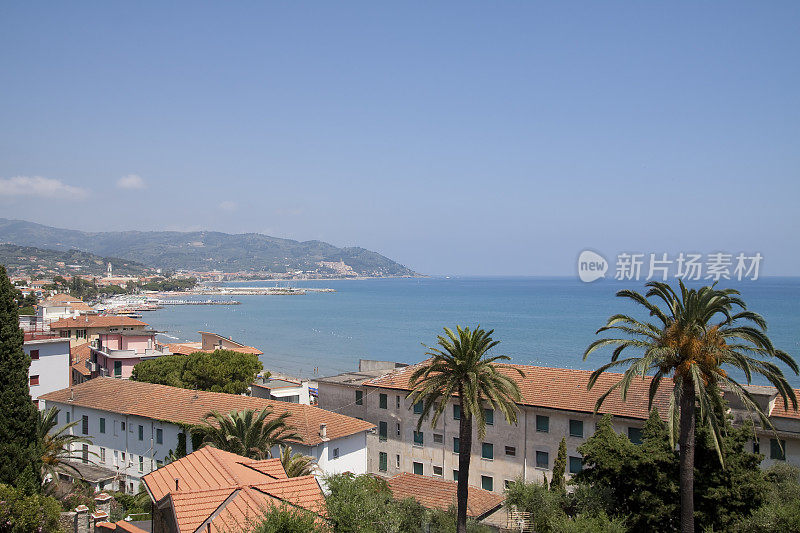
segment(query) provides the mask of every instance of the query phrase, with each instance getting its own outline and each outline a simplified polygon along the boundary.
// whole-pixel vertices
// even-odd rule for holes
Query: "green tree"
[[[291,506],[287,504],[283,504],[279,506],[274,505],[263,512],[261,517],[253,522],[248,528],[249,533],[318,533],[330,531],[328,527],[311,512]]]
[[[432,414],[431,425],[435,428],[450,399],[457,394],[460,410],[459,435],[459,469],[457,491],[457,533],[465,533],[467,525],[467,501],[473,430],[473,423],[477,422],[478,437],[483,439],[486,426],[485,409],[490,408],[500,412],[508,422],[517,424],[517,402],[521,400],[520,390],[514,379],[500,372],[494,363],[510,359],[504,355],[488,356],[487,352],[500,343],[492,339],[493,330],[485,331],[478,326],[474,330],[457,326],[457,334],[448,328],[444,328],[446,336],[439,335],[437,339],[438,347],[427,347],[430,358],[418,366],[411,375],[409,384],[412,389],[408,396],[413,403],[423,402],[423,408],[417,423],[417,431],[421,428],[424,420]],[[509,366],[508,370],[524,375],[518,368]]]
[[[567,457],[566,442],[565,438],[563,436],[557,452],[557,456],[554,462],[552,477],[550,483],[550,490],[556,492],[564,492],[566,488],[566,483],[565,478]]]
[[[82,455],[76,448],[82,444],[92,445],[92,441],[88,438],[70,434],[69,430],[78,424],[78,420],[58,427],[58,417],[60,410],[54,406],[45,411],[38,411],[37,424],[37,437],[41,443],[43,474],[48,475],[53,482],[58,482],[57,469],[61,469],[71,471],[77,475],[78,471],[67,462],[82,460]]]
[[[53,498],[37,494],[30,495],[19,489],[0,483],[0,533],[21,533],[42,532],[49,533],[61,531],[59,523],[59,515],[61,508],[58,502]]]
[[[317,466],[313,457],[307,456],[301,453],[293,453],[291,446],[285,445],[281,445],[280,450],[280,456],[281,462],[288,477],[299,477],[313,474],[317,470]]]
[[[135,365],[132,371],[132,380],[214,392],[223,392],[233,394],[245,394],[263,367],[256,355],[237,352],[229,350],[217,350],[211,353],[199,352],[188,355],[176,355],[143,361]]]
[[[556,524],[562,521],[567,516],[562,508],[564,493],[549,490],[546,486],[535,483],[527,483],[517,480],[506,489],[506,497],[505,504],[508,509],[515,508],[520,511],[529,513],[534,532],[546,533],[552,531]]]
[[[4,267],[0,264],[0,375],[3,381],[0,387],[0,459],[0,483],[12,485],[29,493],[39,490],[41,483],[41,452],[36,432],[37,410],[30,397],[28,373],[31,361],[29,356],[23,350],[24,335],[19,326],[18,306],[14,298],[14,291]]]
[[[214,411],[207,414],[205,418],[205,425],[200,429],[204,445],[209,445],[219,449],[254,459],[264,459],[272,457],[272,449],[288,440],[300,441],[301,437],[287,423],[288,411],[274,417],[271,409],[265,408],[260,411],[248,410],[232,412],[224,415]]]
[[[767,487],[765,503],[751,515],[743,519],[729,529],[736,533],[748,533],[756,531],[760,533],[773,533],[800,532],[800,468],[786,463],[773,465],[765,474],[765,480]]]
[[[188,388],[183,380],[183,374],[188,357],[183,355],[173,355],[168,357],[160,357],[153,359],[143,361],[135,365],[132,371],[131,380],[137,381],[171,386],[183,388]]]
[[[664,282],[648,282],[649,291],[645,295],[629,290],[618,291],[617,296],[630,299],[644,307],[657,323],[646,322],[629,315],[613,314],[597,333],[612,331],[618,333],[617,337],[600,339],[592,343],[584,354],[584,360],[595,350],[608,346],[615,346],[611,361],[593,372],[588,387],[592,388],[602,373],[614,367],[627,366],[622,378],[598,398],[596,410],[614,390],[620,389],[624,401],[630,385],[636,377],[653,376],[649,394],[650,406],[663,378],[672,378],[673,383],[668,424],[671,441],[679,428],[681,520],[681,532],[690,533],[694,532],[694,484],[696,409],[698,404],[701,423],[708,425],[720,462],[723,461],[719,423],[713,412],[718,386],[723,385],[737,395],[745,407],[758,415],[765,426],[771,427],[771,423],[747,390],[729,375],[724,366],[732,367],[743,372],[749,384],[752,373],[763,375],[775,386],[785,402],[790,401],[797,410],[797,399],[782,371],[771,359],[782,361],[797,375],[799,366],[787,353],[775,348],[765,332],[767,324],[760,315],[748,310],[737,290],[708,287],[689,289],[680,281],[680,295]],[[630,347],[642,355],[620,359],[621,353]]]
[[[393,507],[392,494],[385,480],[376,476],[366,474],[358,475],[344,473],[325,476],[324,481],[329,493],[326,502],[328,517],[336,533],[393,533],[397,531],[399,521]]]

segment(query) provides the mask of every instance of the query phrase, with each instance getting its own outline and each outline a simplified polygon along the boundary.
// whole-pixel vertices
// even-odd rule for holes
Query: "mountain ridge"
[[[106,257],[117,257],[139,262],[152,267],[175,270],[282,273],[301,270],[325,276],[342,275],[371,277],[416,276],[416,272],[378,253],[357,246],[340,248],[323,241],[301,241],[279,238],[257,233],[232,234],[215,231],[196,231],[192,232],[131,230],[107,232],[88,232],[64,228],[57,228],[24,220],[0,218],[0,241],[17,245],[65,251],[75,249]],[[349,269],[339,266],[342,261]]]

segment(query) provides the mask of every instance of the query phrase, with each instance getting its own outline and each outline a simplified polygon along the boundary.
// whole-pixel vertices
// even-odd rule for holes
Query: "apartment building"
[[[345,472],[364,473],[367,469],[366,435],[374,426],[367,422],[310,406],[236,395],[192,390],[104,377],[100,377],[41,396],[47,407],[56,406],[60,411],[59,425],[73,421],[81,422],[71,430],[75,434],[89,437],[92,443],[79,448],[84,463],[93,462],[97,467],[106,469],[114,480],[110,485],[97,487],[136,492],[142,477],[164,465],[170,453],[182,450],[189,454],[194,450],[190,428],[203,425],[204,417],[210,412],[229,413],[233,411],[271,409],[274,416],[288,411],[288,421],[301,437],[301,441],[291,442],[293,450],[314,457],[320,468],[320,474]]]
[[[76,345],[97,340],[101,333],[123,333],[141,331],[148,327],[147,323],[126,316],[106,315],[85,315],[60,319],[50,323],[50,329],[61,337],[69,339],[72,345]]]
[[[501,493],[507,484],[518,478],[540,484],[544,478],[551,479],[553,465],[561,439],[565,437],[567,448],[567,475],[575,474],[582,469],[582,457],[576,449],[592,435],[602,414],[611,413],[615,431],[625,434],[634,442],[641,439],[642,429],[648,417],[649,378],[634,381],[625,403],[619,394],[609,395],[598,415],[593,414],[596,399],[620,378],[619,374],[604,374],[591,391],[586,390],[590,371],[518,365],[497,365],[500,371],[516,380],[522,392],[517,424],[509,424],[501,414],[486,409],[487,429],[483,440],[473,435],[470,483],[485,490]],[[418,432],[416,428],[422,405],[412,405],[406,397],[410,391],[408,380],[416,365],[394,370],[377,377],[364,376],[361,372],[318,379],[320,407],[374,423],[378,430],[368,438],[368,470],[379,475],[392,476],[405,472],[456,481],[458,475],[459,429],[460,412],[456,400],[450,400],[435,429],[426,421]],[[783,407],[780,398],[775,399],[773,388],[771,415],[775,424],[781,428],[779,440],[769,431],[759,430],[759,442],[752,445],[766,455],[764,466],[781,459],[800,464],[800,415]],[[667,412],[670,392],[666,383],[657,392],[654,405],[662,414]]]
[[[69,340],[56,337],[47,334],[25,333],[23,349],[31,358],[31,364],[29,370],[29,378],[30,394],[33,401],[40,409],[44,406],[39,403],[39,396],[70,386],[70,345]]]

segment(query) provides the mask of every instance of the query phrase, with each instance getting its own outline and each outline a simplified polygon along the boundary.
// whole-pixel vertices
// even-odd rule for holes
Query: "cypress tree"
[[[550,484],[550,491],[565,492],[566,482],[565,483],[566,461],[567,460],[566,453],[566,445],[565,438],[562,438],[558,450],[557,456],[553,468],[552,478]]]
[[[41,454],[36,430],[38,413],[30,397],[29,378],[30,357],[23,350],[24,335],[19,326],[19,317],[17,304],[14,297],[14,289],[7,275],[4,267],[0,266],[0,484],[12,485],[29,494],[38,491],[41,485]]]

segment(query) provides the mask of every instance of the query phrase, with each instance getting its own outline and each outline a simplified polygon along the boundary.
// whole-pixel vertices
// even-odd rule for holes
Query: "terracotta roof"
[[[779,395],[777,395],[770,416],[774,417],[796,419],[800,419],[800,410],[796,410],[793,408],[790,399],[788,406],[784,403],[783,398]],[[800,407],[800,389],[794,389],[795,394],[798,399],[798,403]],[[775,393],[777,394],[777,390],[775,388]]]
[[[82,343],[84,344],[77,345],[70,348],[71,358],[71,368],[77,371],[84,376],[91,376],[91,371],[86,366],[86,361],[91,357],[91,349],[89,343]],[[69,378],[73,378],[71,374]],[[71,383],[72,379],[70,379]]]
[[[81,301],[80,298],[73,297],[68,294],[62,293],[58,293],[51,296],[42,302],[42,304],[54,304]]]
[[[231,348],[224,348],[227,349],[243,353],[254,353],[261,356],[263,352],[254,347],[245,345],[236,341],[231,338],[220,335],[216,333],[210,332],[198,331],[202,335],[207,335],[215,337],[223,341],[234,344],[237,347]],[[201,350],[199,351],[209,352],[214,350]]]
[[[212,353],[216,350],[203,350],[201,342],[189,342],[187,343],[168,343],[167,346],[173,354],[187,355],[198,352],[207,353]],[[262,356],[263,352],[253,347],[240,345],[232,348],[224,348],[228,350],[241,353],[250,353]]]
[[[396,501],[412,497],[425,507],[446,510],[452,505],[456,505],[457,482],[438,479],[410,473],[401,473],[387,480]],[[503,496],[479,488],[470,486],[468,492],[467,515],[476,519],[481,518],[500,507],[504,500]]]
[[[113,523],[109,522],[99,522],[95,525],[100,532],[111,531],[120,531],[128,533],[148,533],[148,532],[124,520]]]
[[[91,307],[79,298],[73,297],[67,294],[58,293],[43,301],[40,305],[46,307],[70,307],[77,311],[92,311]]]
[[[312,406],[238,395],[192,390],[108,377],[99,377],[74,386],[39,396],[47,402],[69,403],[80,406],[175,423],[201,425],[206,414],[212,411],[226,413],[248,409],[260,410],[267,407],[273,410],[273,417],[287,411],[290,415],[289,422],[302,439],[302,443],[313,446],[323,442],[319,435],[320,424],[327,424],[327,437],[331,440],[366,431],[375,426],[370,423]],[[74,399],[70,402],[71,389]]]
[[[288,504],[308,510],[319,516],[325,513],[325,500],[319,485],[314,476],[288,478],[279,459],[257,461],[209,447],[204,447],[143,477],[145,484],[155,503],[170,500],[179,531],[194,531],[210,521],[212,531],[227,531],[240,530],[259,518],[264,509],[272,505]]]
[[[148,324],[144,322],[125,316],[105,315],[107,316],[83,316],[75,318],[65,318],[55,321],[50,324],[51,329],[73,328],[77,327],[86,328],[97,328],[123,326],[147,326]]]
[[[591,371],[523,365],[497,364],[499,371],[515,380],[520,388],[522,396],[521,404],[529,406],[589,413],[593,413],[596,400],[621,378],[622,374],[605,373],[600,377],[591,391],[586,390]],[[613,393],[606,398],[600,411],[618,416],[641,419],[648,419],[648,394],[651,377],[635,379],[628,392],[627,401],[623,401],[620,393]],[[380,377],[366,381],[364,385],[376,387],[409,390],[408,381],[412,373],[421,363],[402,368]],[[668,410],[671,381],[665,380],[661,384],[652,405],[664,416]],[[524,374],[523,378],[513,369],[520,369]]]

